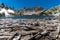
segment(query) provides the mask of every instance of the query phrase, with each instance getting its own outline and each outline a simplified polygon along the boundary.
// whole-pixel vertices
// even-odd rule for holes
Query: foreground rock
[[[0,39],[3,40],[59,40],[60,38],[60,26],[59,28],[60,24],[60,21],[59,20],[55,20],[51,19],[52,20],[39,19],[0,19]]]

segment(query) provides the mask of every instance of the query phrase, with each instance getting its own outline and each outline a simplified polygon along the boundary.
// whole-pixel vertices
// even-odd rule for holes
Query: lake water
[[[54,16],[50,16],[46,15],[47,16],[43,16],[31,15],[26,15],[22,16],[16,16],[6,17],[4,16],[0,17],[0,19],[3,18],[8,18],[19,19],[39,19],[50,18],[54,18]]]

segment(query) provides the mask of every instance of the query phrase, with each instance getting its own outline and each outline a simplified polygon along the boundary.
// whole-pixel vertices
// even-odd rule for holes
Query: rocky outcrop
[[[36,6],[31,8],[25,7],[23,8],[18,10],[17,13],[21,15],[31,15],[36,14],[34,15],[38,14],[37,15],[45,10],[45,9],[38,6]]]

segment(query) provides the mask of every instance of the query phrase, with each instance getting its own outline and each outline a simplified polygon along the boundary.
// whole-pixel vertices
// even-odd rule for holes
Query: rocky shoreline
[[[0,19],[0,40],[60,40],[60,26],[59,28],[60,24],[60,20],[58,19],[53,19],[49,20],[45,19],[11,19],[7,18],[5,19]]]

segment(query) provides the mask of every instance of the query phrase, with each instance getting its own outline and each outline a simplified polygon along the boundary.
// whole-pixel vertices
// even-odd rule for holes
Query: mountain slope
[[[45,12],[45,13],[50,14],[55,16],[59,16],[60,14],[60,5],[53,7],[49,9],[46,11]]]
[[[44,8],[37,6],[35,6],[31,8],[27,7],[25,7],[23,8],[18,10],[17,13],[21,15],[30,15],[34,14],[37,15],[42,12],[44,11],[42,10],[46,10]]]
[[[44,8],[37,6],[31,7],[33,8],[25,7],[18,10],[14,10],[12,7],[12,9],[9,7],[5,5],[4,4],[3,2],[1,5],[0,3],[0,13],[1,15],[6,17],[11,16],[16,16],[29,15],[37,15],[45,10]]]

